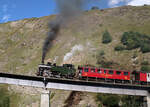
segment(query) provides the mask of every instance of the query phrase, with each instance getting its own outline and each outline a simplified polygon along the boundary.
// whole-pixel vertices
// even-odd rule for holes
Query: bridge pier
[[[150,107],[150,93],[148,91],[147,98],[147,107]]]
[[[48,90],[42,90],[41,97],[41,102],[40,107],[50,107],[50,91]]]

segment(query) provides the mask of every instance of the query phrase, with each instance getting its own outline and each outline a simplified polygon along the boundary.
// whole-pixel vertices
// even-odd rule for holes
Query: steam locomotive
[[[76,68],[75,70],[74,65],[70,64],[63,64],[63,66],[57,66],[56,63],[52,64],[49,62],[46,64],[40,64],[38,69],[37,76],[51,77],[64,78],[73,78],[76,74]]]
[[[117,70],[111,69],[101,68],[86,66],[78,66],[78,67],[77,71],[74,66],[75,65],[69,64],[64,64],[61,66],[57,66],[56,63],[53,64],[49,62],[46,64],[40,64],[38,68],[37,75],[37,76],[52,77],[60,78],[75,79],[91,80],[100,81],[107,81],[120,82],[127,83],[150,84],[150,73],[149,73],[142,71],[131,71],[133,72],[122,70]]]

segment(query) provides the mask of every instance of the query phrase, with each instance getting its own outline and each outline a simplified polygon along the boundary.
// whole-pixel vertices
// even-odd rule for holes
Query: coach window
[[[102,73],[102,72],[99,68],[97,71],[98,73]]]
[[[121,75],[121,71],[116,71],[117,76],[118,75]]]
[[[89,68],[85,68],[84,71],[84,72],[88,72]]]
[[[104,70],[104,74],[106,74],[106,70]]]
[[[95,72],[95,69],[91,69],[91,72]]]
[[[113,71],[111,70],[107,73],[109,74],[113,74]]]
[[[124,72],[124,75],[128,75],[128,72]]]

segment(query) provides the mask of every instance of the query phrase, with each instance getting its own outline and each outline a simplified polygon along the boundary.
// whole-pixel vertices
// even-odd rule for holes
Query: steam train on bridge
[[[78,66],[78,69],[75,69],[74,65],[70,64],[63,64],[62,66],[58,66],[54,63],[55,64],[51,64],[49,61],[47,64],[40,64],[38,68],[37,75],[37,76],[52,77],[59,78],[76,79],[88,80],[101,81],[122,82],[120,83],[122,83],[145,84],[150,84],[150,73],[142,71],[131,71],[133,72],[123,70],[119,70],[111,69],[101,68],[86,66]]]

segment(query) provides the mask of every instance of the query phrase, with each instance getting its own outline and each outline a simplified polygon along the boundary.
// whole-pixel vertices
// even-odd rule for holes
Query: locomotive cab
[[[51,67],[51,63],[49,62],[46,64],[39,64],[37,74],[38,76],[42,76],[46,73],[44,72],[50,71]]]

